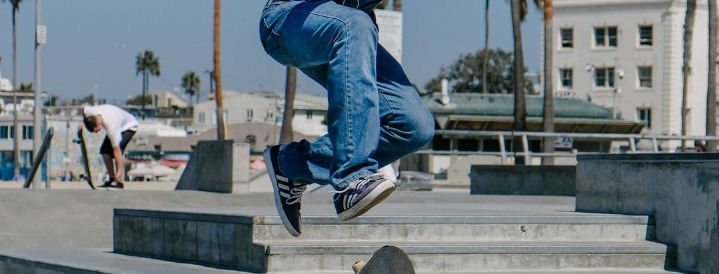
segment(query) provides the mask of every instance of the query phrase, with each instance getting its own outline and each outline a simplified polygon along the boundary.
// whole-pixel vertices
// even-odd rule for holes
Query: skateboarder
[[[100,148],[100,153],[102,156],[109,176],[109,180],[99,187],[112,188],[124,188],[123,180],[124,160],[123,154],[124,150],[131,139],[137,131],[138,122],[134,116],[126,111],[116,106],[106,104],[95,106],[85,106],[83,113],[83,122],[77,128],[81,130],[84,126],[90,132],[96,133],[103,129],[105,130],[106,136]]]
[[[268,172],[275,191],[275,203],[284,225],[293,237],[301,234],[300,203],[307,184],[314,183],[332,186],[336,191],[333,198],[336,212],[341,220],[348,220],[360,216],[387,197],[395,188],[394,183],[377,171],[381,167],[421,148],[433,138],[435,125],[433,117],[405,74],[401,66],[378,42],[378,33],[373,10],[380,0],[322,0],[314,1],[292,0],[267,0],[260,21],[260,39],[266,52],[282,65],[296,67],[328,90],[328,134],[312,142],[304,140],[267,148],[264,154]]]

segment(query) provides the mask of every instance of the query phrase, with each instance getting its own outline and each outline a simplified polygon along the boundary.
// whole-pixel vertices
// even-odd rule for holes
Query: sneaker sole
[[[265,150],[264,154],[266,165],[267,170],[274,190],[275,204],[280,217],[286,229],[291,235],[295,237],[299,237],[301,233],[293,228],[286,214],[283,209],[283,206],[281,200],[279,187],[276,178],[276,174],[271,163],[270,149],[269,148]]]
[[[386,199],[395,189],[395,185],[391,180],[386,180],[383,182],[374,189],[370,193],[367,197],[351,208],[337,215],[343,221],[347,221],[362,215],[372,208]],[[373,195],[376,198],[370,199]]]

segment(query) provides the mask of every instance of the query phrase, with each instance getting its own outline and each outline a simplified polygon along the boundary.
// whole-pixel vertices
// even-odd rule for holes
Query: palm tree
[[[32,83],[22,83],[17,91],[17,92],[24,93],[32,93],[34,92],[33,85]]]
[[[294,101],[296,93],[296,88],[297,68],[293,67],[287,67],[285,98],[283,119],[280,134],[280,143],[290,143],[293,139],[293,126],[292,126],[294,110]]]
[[[554,105],[553,82],[553,1],[551,0],[534,0],[536,6],[542,9],[543,13],[544,25],[544,78],[543,123],[543,132],[555,132],[554,121]],[[547,137],[542,140],[542,151],[545,153],[554,153],[554,147],[553,138]],[[542,165],[550,165],[554,164],[554,158],[545,156],[542,159]]]
[[[14,168],[14,178],[18,178],[20,174],[20,164],[19,157],[20,159],[19,144],[20,134],[18,121],[17,104],[17,97],[16,92],[17,88],[15,88],[17,81],[17,44],[16,15],[19,10],[19,6],[22,0],[10,0],[12,7],[12,23],[13,57],[13,65],[12,63],[13,71],[13,83],[14,87],[12,92],[13,96],[13,104],[17,107],[14,107],[13,112],[13,126],[14,130],[13,141],[13,158],[15,163]]]
[[[220,26],[221,4],[221,0],[214,0],[214,10],[213,23],[214,27],[213,38],[213,57],[214,71],[213,75],[215,80],[216,94],[215,98],[216,102],[217,126],[218,140],[222,140],[226,139],[226,133],[224,117],[221,76],[220,55]]]
[[[708,1],[709,39],[709,51],[708,85],[707,99],[706,116],[706,136],[717,136],[716,126],[717,128],[717,83],[716,85],[717,77],[716,73],[717,69],[717,9],[715,1]],[[716,151],[717,141],[708,141],[706,145],[707,152],[712,152]]]
[[[193,71],[189,71],[183,75],[182,80],[181,86],[185,89],[185,92],[189,97],[190,104],[192,104],[192,97],[196,95],[196,104],[199,100],[200,80],[199,76]]]
[[[521,28],[521,22],[523,21],[527,11],[527,5],[526,0],[511,0],[512,22],[513,27],[514,49],[514,74],[513,76],[515,97],[514,104],[514,119],[513,130],[518,131],[526,131],[526,121],[527,117],[525,92],[524,83],[524,68],[522,43]]]
[[[682,105],[681,110],[681,132],[682,136],[687,136],[687,121],[688,89],[689,79],[691,72],[691,67],[690,60],[691,62],[693,32],[696,10],[696,0],[687,0],[684,30],[684,40],[683,73]],[[686,151],[686,141],[682,139],[682,152]]]
[[[482,83],[483,93],[487,95],[487,68],[489,59],[487,54],[489,47],[489,24],[490,26],[489,14],[490,0],[485,0],[485,45],[484,47],[485,57],[483,61],[482,79]]]
[[[143,89],[142,98],[146,98],[146,94],[149,86],[149,76],[160,76],[160,67],[159,58],[155,56],[153,51],[149,50],[145,50],[144,53],[139,53],[136,57],[136,75],[142,74],[143,80]],[[145,110],[146,100],[142,100],[142,119],[146,118],[145,117]]]
[[[402,11],[402,0],[393,0],[393,10],[396,11]]]

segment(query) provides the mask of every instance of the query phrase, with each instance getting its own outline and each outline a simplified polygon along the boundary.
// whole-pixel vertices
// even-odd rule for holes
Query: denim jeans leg
[[[391,163],[406,155],[418,150],[431,141],[434,135],[435,123],[432,115],[412,85],[397,61],[380,45],[377,54],[377,79],[378,85],[381,128],[378,148],[372,156],[378,163],[380,167]],[[329,169],[333,156],[333,151],[329,136],[326,135],[311,143],[305,140],[286,145],[284,151],[281,162],[290,163],[301,163],[295,169],[297,177],[320,184],[329,184]],[[303,72],[316,81],[322,84],[326,83],[326,66],[318,66],[311,68],[304,68]]]
[[[295,66],[304,71],[326,65],[327,72],[326,83],[320,83],[328,89],[328,135],[318,140],[322,147],[331,147],[333,153],[330,163],[326,163],[327,157],[321,157],[320,167],[329,167],[329,172],[320,175],[329,174],[329,182],[337,189],[342,189],[357,178],[370,175],[378,170],[377,162],[371,157],[378,145],[380,130],[378,94],[376,75],[377,30],[369,16],[362,11],[342,6],[330,1],[314,1],[310,2],[294,1],[269,5],[263,14],[263,23],[260,30],[264,46],[270,55],[283,64]],[[310,157],[314,152],[311,145],[308,151],[300,144],[284,146],[280,154],[280,169],[290,178],[321,183],[323,178],[315,178],[314,174],[309,174],[310,178],[302,178],[309,165],[285,160],[291,149],[300,149],[301,157]]]

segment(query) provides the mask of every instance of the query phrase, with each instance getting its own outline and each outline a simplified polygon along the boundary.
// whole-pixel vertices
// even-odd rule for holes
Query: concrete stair
[[[303,216],[303,235],[295,238],[287,234],[278,216],[257,216],[213,213],[223,210],[187,210],[169,211],[130,209],[114,209],[114,253],[180,262],[189,262],[226,269],[259,273],[351,273],[351,266],[355,261],[368,259],[372,252],[384,245],[395,245],[407,252],[419,273],[677,273],[663,270],[674,265],[675,252],[672,247],[649,241],[653,236],[654,225],[649,217],[583,213],[536,216],[442,216],[438,215],[416,216],[366,216],[347,222],[339,222],[335,216]]]

